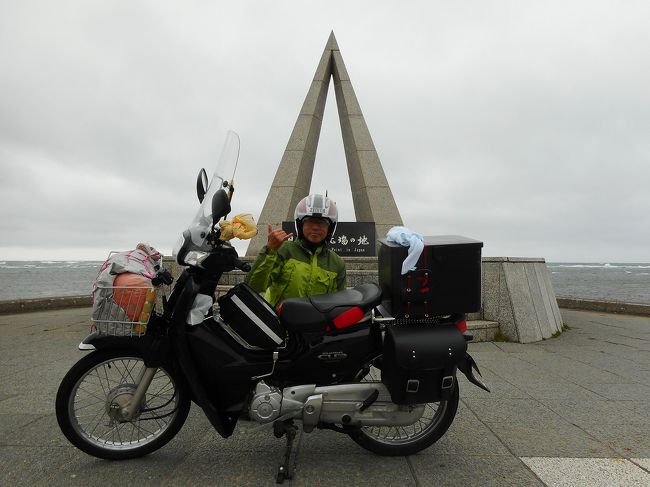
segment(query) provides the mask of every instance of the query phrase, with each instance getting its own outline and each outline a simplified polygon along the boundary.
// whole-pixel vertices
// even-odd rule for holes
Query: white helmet
[[[302,226],[304,217],[319,217],[329,220],[330,223],[326,239],[326,242],[330,240],[335,231],[338,220],[338,212],[335,202],[326,196],[318,194],[311,194],[301,200],[295,208],[294,217],[297,236],[301,239],[303,238]]]

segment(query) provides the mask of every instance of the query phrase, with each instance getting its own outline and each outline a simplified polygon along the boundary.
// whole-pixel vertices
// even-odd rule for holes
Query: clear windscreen
[[[190,226],[194,226],[200,223],[202,225],[206,223],[211,224],[213,220],[213,211],[212,202],[215,194],[218,190],[222,189],[228,192],[231,185],[232,187],[238,161],[240,146],[240,140],[238,135],[232,131],[228,131],[222,151],[214,173],[209,183],[208,189],[201,205]],[[216,214],[217,220],[226,215],[224,214]],[[218,212],[218,208],[214,209]]]
[[[233,131],[228,131],[216,168],[210,181],[206,193],[200,206],[192,221],[175,246],[172,254],[176,259],[181,248],[185,250],[207,250],[206,241],[212,228],[212,224],[225,216],[229,210],[228,198],[224,199],[221,195],[214,196],[220,191],[224,191],[230,198],[238,160],[240,147],[240,137]]]

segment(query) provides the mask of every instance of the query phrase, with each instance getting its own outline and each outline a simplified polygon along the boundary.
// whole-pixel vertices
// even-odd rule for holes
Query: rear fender
[[[476,363],[472,357],[466,352],[465,356],[458,365],[458,369],[464,374],[471,383],[475,385],[488,392],[490,392],[489,388],[479,379],[474,375],[474,369],[480,377],[481,375],[480,371]]]

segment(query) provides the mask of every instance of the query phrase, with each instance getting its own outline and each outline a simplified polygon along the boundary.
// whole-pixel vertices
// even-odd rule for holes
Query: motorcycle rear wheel
[[[383,456],[402,456],[411,455],[429,447],[443,436],[451,425],[456,415],[459,399],[459,392],[458,383],[456,382],[450,398],[439,402],[425,404],[423,415],[417,422],[409,426],[392,427],[388,426],[376,427],[369,426],[354,430],[348,433],[351,438],[363,448]],[[360,382],[372,382],[380,380],[380,372],[377,368],[370,366],[366,375],[361,378]]]
[[[134,392],[139,373],[145,368],[144,361],[138,352],[131,350],[98,350],[80,359],[66,375],[60,385],[56,399],[56,415],[60,428],[69,441],[84,452],[103,459],[118,460],[141,457],[162,447],[174,437],[186,420],[190,406],[189,394],[181,380],[177,380],[171,372],[163,368],[158,369],[133,420],[125,421],[116,418],[111,407],[119,400],[124,401]]]

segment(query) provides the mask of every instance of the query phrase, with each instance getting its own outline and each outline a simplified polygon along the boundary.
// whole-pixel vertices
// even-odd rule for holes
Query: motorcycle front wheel
[[[186,420],[190,406],[190,397],[182,381],[175,378],[171,372],[163,368],[158,368],[148,389],[134,417],[128,421],[121,419],[116,411],[131,398],[146,367],[140,353],[130,350],[96,350],[78,361],[65,376],[59,387],[56,399],[56,412],[58,424],[66,437],[71,443],[86,453],[103,459],[118,460],[140,457],[159,449],[174,437]]]
[[[349,432],[350,437],[363,448],[383,456],[404,456],[414,454],[430,446],[441,438],[452,424],[457,411],[459,399],[459,392],[458,383],[456,382],[450,398],[439,402],[425,404],[423,414],[417,422],[409,426],[383,426],[379,427],[371,426],[362,427]],[[357,377],[361,382],[380,382],[380,370],[371,364]],[[373,362],[381,363],[381,356]]]

